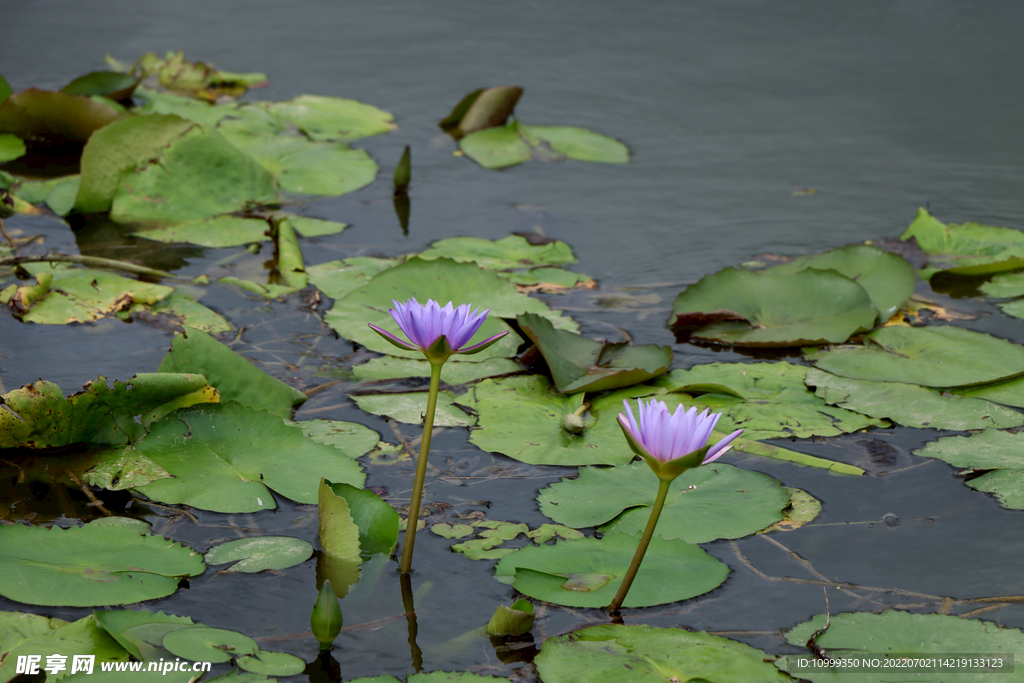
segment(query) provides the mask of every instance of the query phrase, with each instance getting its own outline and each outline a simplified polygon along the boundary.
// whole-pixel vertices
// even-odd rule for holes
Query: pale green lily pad
[[[359,423],[336,420],[315,419],[288,423],[298,427],[310,438],[320,443],[332,445],[337,448],[349,457],[356,458],[370,451],[380,443],[378,434],[373,430]]]
[[[861,244],[844,247],[812,256],[807,256],[770,268],[764,272],[793,273],[811,268],[821,270],[833,269],[857,283],[865,289],[879,313],[879,322],[886,322],[914,292],[915,276],[913,267],[902,257],[870,245]]]
[[[214,546],[206,554],[204,560],[210,566],[228,563],[234,563],[229,567],[220,571],[233,572],[254,573],[269,569],[277,570],[287,568],[305,562],[313,553],[313,547],[305,541],[296,538],[276,536],[261,536],[239,539]]]
[[[451,550],[459,553],[471,560],[478,560],[497,559],[512,552],[512,548],[498,548],[507,541],[512,540],[522,534],[529,533],[529,527],[525,524],[493,520],[480,520],[471,523],[477,530],[478,538],[451,546]]]
[[[669,325],[680,342],[692,338],[704,341],[755,347],[786,347],[845,342],[853,334],[872,328],[878,312],[863,287],[834,271],[806,270],[791,274],[759,273],[728,267],[689,286],[675,299]]]
[[[532,245],[521,235],[511,235],[500,240],[495,241],[472,237],[460,237],[445,239],[432,243],[431,247],[417,256],[423,260],[433,260],[440,258],[447,258],[460,262],[474,262],[486,269],[499,270],[520,269],[530,267],[571,264],[577,262],[571,249],[565,242],[555,241],[539,245]]]
[[[562,126],[527,126],[517,121],[513,121],[505,125],[471,132],[460,140],[460,148],[465,154],[485,168],[500,169],[518,165],[535,157],[548,160],[568,158],[584,161],[607,163],[625,163],[629,161],[628,148],[617,140],[582,128]]]
[[[231,402],[180,410],[153,424],[150,433],[136,446],[139,451],[170,473],[174,478],[157,480],[136,490],[150,498],[164,503],[181,504],[227,513],[275,509],[276,503],[268,488],[300,503],[315,503],[320,477],[361,486],[366,478],[358,464],[331,446],[315,442],[304,435],[301,429],[285,425],[278,417]]]
[[[358,551],[364,559],[370,555],[378,553],[389,555],[397,544],[400,519],[398,513],[385,501],[372,491],[358,488],[342,483],[334,483],[323,480],[319,488],[318,499],[320,505],[328,505],[331,500],[339,498],[344,500],[351,520],[358,529]],[[321,515],[321,538],[326,533]],[[329,547],[324,545],[325,550]]]
[[[352,369],[356,378],[362,381],[370,381],[411,377],[419,377],[430,378],[430,364],[425,360],[419,360],[384,356],[373,359]],[[450,385],[464,384],[485,378],[522,372],[522,369],[516,361],[503,358],[490,358],[480,363],[449,363],[444,366],[441,377],[442,381]]]
[[[124,490],[144,486],[159,479],[170,478],[172,475],[159,465],[141,454],[132,445],[120,450],[112,450],[100,455],[96,464],[81,477],[87,484],[113,490]]]
[[[1002,654],[1011,656],[1019,662],[1024,653],[1024,633],[1018,629],[1007,629],[990,622],[942,614],[916,614],[895,610],[888,610],[880,614],[857,612],[817,616],[794,627],[785,634],[792,645],[803,646],[811,639],[832,658],[839,659],[858,657],[867,654],[901,654],[913,657],[933,658],[955,653],[960,656]],[[776,667],[789,671],[796,677],[816,682],[855,680],[867,683],[895,683],[917,678],[921,680],[950,680],[986,683],[995,679],[1021,680],[1019,673],[1008,679],[998,675],[998,669],[972,673],[956,672],[947,677],[944,673],[915,674],[905,669],[884,669],[849,673],[843,668],[811,667],[795,668],[795,659],[813,660],[816,656],[809,651],[798,655],[785,655],[776,661]],[[826,625],[826,618],[829,625],[822,634],[814,635]]]
[[[193,299],[189,295],[176,291],[157,303],[146,306],[135,304],[129,309],[129,314],[146,320],[147,314],[154,314],[182,326],[188,326],[210,334],[225,332],[234,329],[234,326],[221,315]]]
[[[291,215],[281,217],[287,217],[297,232],[303,237],[307,238],[325,236],[341,233],[349,224],[303,216]]]
[[[533,156],[531,148],[520,133],[518,123],[514,121],[506,125],[475,131],[462,138],[459,143],[461,151],[484,168],[497,169],[512,167],[530,160]]]
[[[799,528],[816,518],[821,511],[822,507],[821,502],[803,490],[790,487],[784,487],[790,497],[788,505],[782,510],[783,519],[762,530],[759,534],[777,531],[792,531]]]
[[[274,177],[251,157],[240,151],[216,132],[195,127],[170,144],[156,161],[121,176],[113,201],[110,215],[113,220],[124,223],[163,224],[184,222],[236,211],[258,204],[274,204],[278,199]]]
[[[304,402],[307,396],[263,372],[245,358],[235,353],[206,333],[186,326],[184,334],[175,337],[172,341],[172,347],[161,363],[159,373],[191,373],[204,375],[211,385],[217,388],[224,401],[233,401],[283,417],[289,417],[292,408]]]
[[[78,174],[45,181],[20,180],[12,192],[15,197],[31,204],[46,204],[56,215],[63,216],[69,213],[74,205],[76,196],[79,190],[81,178]]]
[[[994,494],[1002,506],[1013,509],[1024,509],[1024,433],[1011,433],[989,428],[980,433],[969,437],[943,437],[913,452],[917,456],[938,458],[958,468],[977,471],[994,470],[980,476],[967,480],[966,484],[977,490]]]
[[[402,334],[388,310],[393,305],[392,300],[405,301],[412,297],[423,303],[432,298],[443,305],[450,301],[457,305],[470,302],[474,308],[491,309],[488,318],[468,345],[472,345],[510,328],[500,318],[513,318],[522,313],[532,312],[551,318],[556,327],[575,330],[577,326],[574,321],[558,314],[542,302],[519,293],[510,282],[472,263],[457,263],[446,258],[430,261],[414,258],[403,264],[381,271],[368,283],[352,291],[335,303],[332,309],[325,314],[324,320],[342,336],[373,351],[394,356],[421,359],[423,353],[397,348],[369,328],[367,323],[373,323],[397,336]],[[521,341],[513,331],[480,353],[469,356],[454,355],[455,360],[479,362],[492,357],[510,357],[515,354]]]
[[[270,240],[268,234],[270,227],[267,220],[226,215],[200,220],[192,220],[165,227],[139,231],[133,234],[151,240],[168,243],[189,243],[207,247],[219,248],[244,245]]]
[[[974,276],[1020,269],[1024,266],[1024,232],[1006,228],[980,225],[975,223],[946,225],[935,219],[924,208],[919,208],[915,220],[901,236],[903,240],[915,239],[918,246],[931,256],[927,268],[922,274],[930,278],[935,272],[944,271],[952,274]]]
[[[81,163],[82,180],[75,201],[75,209],[83,214],[110,210],[122,174],[159,156],[164,149],[196,124],[172,114],[128,117],[102,128],[92,135],[83,149]]]
[[[208,661],[216,663],[229,662],[232,656],[251,655],[259,652],[259,646],[254,640],[240,633],[230,630],[200,626],[173,630],[163,637],[162,644],[171,654],[194,661]]]
[[[141,535],[133,529],[122,527],[87,526],[64,529],[57,527],[46,528],[15,525],[0,527],[0,564],[4,577],[0,587],[0,594],[12,600],[30,604],[60,606],[90,606],[132,603],[166,596],[175,592],[182,578],[201,574],[205,567],[199,553],[160,536]]]
[[[533,144],[537,144],[532,138],[538,139],[556,153],[575,160],[603,163],[627,163],[630,157],[628,148],[621,142],[613,138],[581,128],[568,126],[527,126],[520,124],[525,133],[525,137]]]
[[[542,289],[557,291],[577,287],[596,288],[596,282],[589,276],[558,268],[542,267],[520,271],[503,271],[498,273],[517,285],[531,287],[540,285]]]
[[[285,136],[234,136],[227,139],[240,150],[255,159],[276,178],[282,190],[287,192],[327,196],[339,196],[361,188],[373,182],[377,171],[377,165],[364,150],[353,149],[344,143],[314,142],[301,137]]]
[[[805,385],[806,367],[784,362],[772,363],[712,363],[699,365],[687,370],[675,370],[655,381],[653,385],[677,392],[684,392],[693,396],[692,400],[681,399],[686,406],[706,407],[723,414],[716,428],[718,432],[727,433],[743,428],[743,437],[751,440],[792,437],[833,436],[875,426],[888,426],[885,421],[871,419],[852,411],[830,406]]]
[[[500,677],[496,677],[478,674],[470,672],[456,672],[435,671],[427,673],[418,673],[410,674],[407,678],[407,683],[499,683],[508,679]],[[380,677],[379,683],[389,683],[385,677]],[[366,683],[376,679],[365,679]],[[358,679],[356,680],[363,681],[364,679]]]
[[[766,475],[719,463],[714,463],[688,470],[672,482],[656,532],[667,539],[680,539],[689,543],[705,543],[721,538],[738,538],[757,532],[782,519],[781,510],[789,505],[790,497],[778,481]],[[541,512],[558,523],[577,528],[601,526],[601,533],[622,532],[628,534],[639,534],[645,529],[658,488],[658,478],[644,462],[634,462],[612,468],[581,468],[578,479],[564,479],[541,490],[538,499]]]
[[[188,97],[157,91],[140,86],[134,91],[133,96],[143,101],[143,105],[136,112],[145,115],[158,114],[173,115],[197,123],[211,129],[226,118],[245,118],[253,107],[240,105],[234,102],[225,103],[214,105],[208,102]],[[256,112],[255,115],[262,118],[263,112]]]
[[[126,381],[114,381],[111,386],[103,376],[86,384],[81,391],[66,398],[57,385],[42,380],[3,395],[2,400],[7,410],[0,410],[0,447],[54,448],[77,443],[127,444],[141,437],[150,422],[181,406],[217,400],[216,392],[209,387],[205,378],[199,374],[141,373]]]
[[[556,387],[561,393],[598,392],[638,384],[667,372],[672,360],[672,351],[670,346],[644,345],[634,346],[627,343],[610,343],[591,340],[567,331],[557,329],[545,318],[531,313],[517,317],[518,326],[536,346],[545,359]]]
[[[990,280],[979,287],[979,291],[988,297],[999,298],[1010,298],[1024,296],[1024,271],[1020,272],[1006,273],[997,275]]]
[[[27,151],[24,142],[17,136],[10,134],[2,134],[0,137],[0,163],[2,163],[16,159],[24,155]]]
[[[533,604],[527,600],[522,599],[517,601],[510,607],[500,604],[489,622],[485,627],[485,631],[488,635],[505,636],[511,636],[520,635],[529,631],[533,624],[535,617]]]
[[[393,115],[376,107],[349,99],[312,95],[301,95],[289,101],[278,103],[264,103],[263,106],[280,121],[295,125],[312,140],[353,140],[389,132],[397,128],[393,122]]]
[[[356,395],[350,396],[362,410],[375,414],[391,417],[397,421],[412,424],[422,424],[428,400],[428,392],[411,392],[398,394]],[[476,422],[476,418],[468,414],[453,403],[459,403],[459,398],[448,392],[442,391],[438,393],[434,422],[434,426],[455,427],[470,427]]]
[[[145,661],[152,661],[168,654],[161,646],[162,638],[171,631],[203,625],[194,623],[191,618],[165,614],[161,611],[155,613],[127,609],[121,610],[99,611],[95,613],[98,622],[118,643],[137,659]]]
[[[567,540],[573,540],[585,537],[582,533],[575,529],[559,524],[542,524],[536,529],[529,532],[527,536],[537,544],[542,544],[552,540],[556,537]]]
[[[295,287],[284,285],[269,283],[264,284],[231,276],[218,278],[219,283],[236,286],[248,292],[271,299],[275,299],[282,298],[297,291]]]
[[[516,590],[531,597],[566,606],[600,608],[610,604],[636,551],[638,537],[620,533],[610,533],[601,539],[587,538],[519,549],[502,558],[495,568],[495,578],[505,583],[511,583]],[[705,553],[700,547],[677,540],[667,540],[655,533],[640,569],[623,605],[627,608],[644,607],[680,601],[708,592],[724,582],[729,572],[728,567]]]
[[[432,532],[447,539],[460,539],[474,534],[473,526],[465,524],[453,524],[439,523],[431,526],[430,528]]]
[[[73,667],[76,655],[91,655],[100,661],[123,662],[129,659],[128,653],[105,631],[99,626],[95,615],[90,615],[74,622],[69,623],[59,619],[18,612],[0,612],[0,659],[4,662],[0,666],[0,680],[7,681],[18,678],[17,667],[18,658],[30,655],[40,655],[39,667],[42,672],[47,667],[47,657],[56,653],[65,656],[66,670],[47,675],[47,680],[66,680]],[[99,666],[93,668],[98,673]]]
[[[237,658],[237,664],[240,668],[252,673],[270,676],[280,676],[284,677],[297,675],[302,673],[306,667],[305,661],[293,655],[281,652],[270,652],[261,650],[252,655],[244,655]]]
[[[816,395],[828,403],[877,418],[887,418],[898,424],[909,427],[957,430],[984,429],[988,427],[1007,428],[1024,425],[1024,413],[982,399],[948,395],[921,386],[891,382],[875,382],[838,377],[815,368],[807,371],[806,384],[816,388]]]
[[[820,368],[835,375],[863,380],[897,382],[933,387],[980,385],[1007,379],[1024,374],[1024,347],[987,334],[952,326],[915,327],[892,326],[880,328],[867,335],[865,346],[844,346],[815,352],[807,356]]]
[[[717,683],[783,683],[793,680],[772,666],[769,655],[745,644],[705,633],[673,628],[659,628],[643,625],[626,625],[606,624],[582,629],[547,639],[535,661],[539,674],[546,683],[665,683],[669,681],[713,681]]]
[[[339,299],[368,283],[378,273],[397,264],[397,259],[385,259],[369,257],[355,257],[342,261],[336,260],[321,264],[306,267],[309,282],[326,295],[335,299]],[[297,226],[298,231],[302,232],[302,228]]]

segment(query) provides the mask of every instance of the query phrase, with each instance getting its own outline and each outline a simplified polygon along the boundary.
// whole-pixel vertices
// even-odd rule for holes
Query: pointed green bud
[[[319,643],[322,651],[329,650],[343,625],[343,615],[336,595],[329,580],[325,580],[312,610],[310,621],[312,633]]]
[[[533,624],[535,617],[533,604],[529,600],[521,599],[509,607],[502,605],[498,607],[485,629],[487,634],[497,636],[517,636],[529,631]]]

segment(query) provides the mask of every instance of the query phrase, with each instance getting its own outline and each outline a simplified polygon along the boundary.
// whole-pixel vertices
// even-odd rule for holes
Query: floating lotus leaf
[[[348,225],[343,223],[301,216],[288,215],[280,217],[287,217],[289,221],[300,235],[307,238],[331,235],[341,233]]]
[[[785,362],[771,363],[710,363],[695,366],[688,370],[675,370],[655,381],[655,385],[669,390],[694,395],[693,401],[683,400],[685,406],[696,405],[700,409],[706,407],[723,415],[716,427],[719,432],[729,433],[740,428],[744,429],[743,438],[754,439],[824,436],[833,436],[875,426],[887,426],[884,421],[869,419],[858,413],[830,406],[804,385],[808,368]]]
[[[358,529],[358,551],[364,558],[376,553],[389,554],[394,550],[398,539],[399,515],[391,506],[372,491],[361,489],[342,483],[332,483],[326,480],[321,483],[319,491],[319,500],[321,505],[329,505],[332,497],[345,499],[350,519]],[[328,532],[321,524],[321,538]],[[321,514],[321,523],[324,518]]]
[[[14,601],[40,605],[83,606],[123,604],[164,597],[176,591],[181,578],[201,574],[206,566],[197,552],[159,536],[141,535],[131,528],[89,525],[64,529],[57,527],[44,528],[15,525],[0,527],[0,564],[4,577],[0,587],[0,594]]]
[[[515,166],[530,160],[533,156],[530,146],[521,135],[518,123],[514,121],[506,125],[479,130],[468,135],[460,140],[460,148],[464,154],[485,168],[492,169],[500,169]]]
[[[547,639],[535,661],[540,677],[547,683],[635,683],[641,681],[713,681],[717,683],[783,683],[793,680],[776,670],[766,653],[742,643],[705,633],[673,628],[659,628],[643,625],[622,625],[608,624],[585,628]]]
[[[523,126],[525,136],[531,144],[538,146],[537,139],[556,153],[575,160],[603,163],[627,163],[629,159],[628,147],[616,139],[581,128],[566,126]]]
[[[245,93],[248,88],[267,84],[267,75],[260,73],[235,73],[215,69],[213,65],[202,61],[193,62],[184,58],[182,50],[176,53],[168,51],[162,59],[152,52],[143,54],[136,63],[138,69],[142,77],[155,75],[160,85],[170,90],[186,93],[196,97],[211,100],[221,97],[238,97]]]
[[[153,424],[150,432],[137,446],[138,451],[165,469],[174,478],[158,480],[136,489],[151,499],[166,503],[181,504],[221,512],[250,512],[277,507],[268,487],[293,500],[303,503],[316,503],[320,477],[361,486],[365,478],[358,464],[331,446],[315,442],[304,435],[301,429],[288,426],[272,415],[231,402],[180,410]]]
[[[209,102],[172,94],[159,92],[143,87],[138,87],[134,93],[134,97],[143,101],[144,105],[138,109],[137,113],[145,115],[156,114],[169,114],[198,123],[210,129],[229,117],[246,119],[253,116],[264,120],[265,114],[257,108],[231,103],[214,105]]]
[[[738,538],[757,532],[782,519],[781,510],[789,504],[790,496],[777,481],[767,475],[717,463],[688,470],[672,482],[656,533],[668,539],[680,539],[689,543],[705,543],[721,538]],[[577,528],[602,526],[601,533],[621,532],[628,534],[639,534],[645,529],[658,488],[658,479],[644,462],[634,462],[612,468],[582,468],[577,479],[564,479],[541,490],[538,499],[541,512],[558,523]]]
[[[969,397],[983,399],[1005,405],[1024,408],[1024,376],[1004,381],[972,387],[956,387],[948,389],[949,392]]]
[[[44,670],[47,664],[47,657],[57,653],[66,656],[66,670],[51,676],[56,680],[65,680],[72,669],[75,655],[93,655],[98,661],[125,662],[129,659],[128,653],[99,626],[95,615],[90,615],[74,622],[69,623],[59,619],[18,612],[0,612],[0,657],[3,663],[0,667],[0,680],[7,681],[20,677],[17,671],[18,658],[30,655],[39,655],[40,670]],[[98,674],[99,667],[94,667]]]
[[[367,381],[413,377],[430,378],[430,364],[425,360],[420,360],[390,357],[373,358],[366,363],[353,367],[353,373],[358,380]],[[485,378],[522,372],[522,369],[516,361],[503,358],[491,358],[479,363],[447,363],[442,371],[442,381],[450,385],[463,384]]]
[[[840,376],[863,380],[898,382],[934,387],[979,385],[1007,379],[1024,374],[1024,347],[990,335],[953,326],[918,327],[892,326],[881,328],[867,335],[865,346],[844,346],[807,355],[821,369]]]
[[[112,107],[87,97],[57,92],[51,92],[32,88],[6,98],[0,106],[0,133],[10,133],[26,140],[48,139],[57,141],[66,140],[85,143],[94,132],[120,119],[122,115]]]
[[[313,553],[313,547],[305,541],[296,538],[276,536],[259,536],[239,539],[214,546],[206,554],[204,558],[207,564],[213,566],[228,563],[235,563],[220,571],[254,573],[269,569],[283,569],[305,562]]]
[[[229,662],[232,656],[251,655],[259,651],[259,645],[249,637],[237,632],[224,629],[196,626],[172,631],[163,636],[162,644],[172,655],[194,661],[208,661],[218,663]]]
[[[915,220],[901,236],[903,240],[915,239],[918,246],[932,257],[928,260],[928,268],[921,274],[929,278],[936,272],[943,271],[956,275],[975,276],[1014,270],[1024,268],[1024,232],[1006,228],[980,225],[976,223],[946,225],[935,219],[924,208],[919,208]]]
[[[596,281],[588,276],[563,269],[542,267],[528,270],[516,271],[506,271],[498,273],[517,285],[539,289],[543,291],[561,292],[567,289],[578,287],[593,289],[597,287]]]
[[[392,114],[355,100],[333,97],[310,95],[301,95],[289,101],[278,103],[264,103],[264,107],[280,121],[293,124],[314,141],[333,140],[353,140],[389,132],[397,128]]]
[[[495,567],[495,576],[499,581],[512,584],[516,590],[531,597],[566,606],[600,608],[610,604],[635,553],[639,536],[611,532],[600,539],[592,538],[558,542],[554,544],[521,548],[503,557]],[[627,608],[644,607],[675,602],[706,593],[724,582],[729,572],[728,567],[705,553],[700,547],[677,540],[667,540],[657,534],[653,538],[640,569],[623,605]]]
[[[205,378],[197,374],[141,373],[126,381],[115,381],[111,387],[103,376],[86,384],[82,391],[66,398],[57,385],[42,380],[6,394],[2,397],[6,410],[0,410],[0,447],[54,448],[77,443],[125,444],[140,438],[145,432],[145,426],[178,407],[218,400],[216,391],[209,387]]]
[[[0,137],[0,163],[2,163],[16,159],[22,156],[26,153],[26,148],[22,139],[15,135],[11,134],[2,134]]]
[[[253,673],[271,676],[280,676],[284,677],[297,675],[302,673],[306,667],[305,661],[293,655],[281,652],[270,652],[261,650],[252,655],[244,655],[237,658],[237,664],[240,668]]]
[[[1000,298],[1008,298],[1024,296],[1024,272],[1014,272],[1012,273],[1005,273],[997,275],[990,280],[979,287],[979,291],[989,297]]]
[[[838,377],[817,369],[807,371],[806,384],[816,388],[816,395],[828,403],[874,417],[890,419],[906,427],[960,430],[983,429],[989,427],[1008,428],[1024,425],[1024,414],[982,399],[948,395],[921,386],[892,382],[875,382]]]
[[[80,182],[80,176],[73,175],[44,181],[20,180],[13,186],[12,193],[15,197],[29,204],[44,204],[57,215],[63,216],[70,212],[74,205]]]
[[[431,261],[413,258],[405,263],[382,271],[366,284],[350,292],[336,303],[323,319],[342,336],[371,350],[388,355],[419,359],[423,357],[419,351],[408,351],[397,348],[372,331],[367,325],[373,323],[397,335],[402,334],[389,312],[393,300],[404,301],[414,296],[422,303],[433,298],[443,305],[450,301],[457,305],[468,302],[482,310],[490,308],[490,314],[470,344],[510,329],[500,318],[513,318],[522,313],[532,312],[551,318],[557,327],[576,330],[575,322],[560,315],[542,302],[519,293],[510,282],[472,263],[459,263],[443,258]],[[456,360],[479,362],[491,357],[509,357],[514,355],[521,341],[516,334],[511,333],[477,355],[455,356]]]
[[[350,396],[361,409],[371,413],[390,417],[400,422],[411,424],[422,424],[428,400],[428,392],[411,392],[407,393],[364,395],[354,395]],[[442,427],[468,427],[474,424],[476,419],[454,404],[459,402],[459,398],[449,392],[442,391],[438,393],[434,425]]]
[[[309,282],[326,295],[335,299],[341,299],[351,292],[365,285],[378,273],[397,264],[397,260],[368,257],[357,257],[341,261],[337,260],[317,265],[306,267]],[[301,232],[301,224],[296,228]]]
[[[377,165],[364,150],[353,149],[342,143],[314,142],[301,137],[279,135],[274,137],[264,136],[234,136],[227,139],[243,152],[257,160],[265,169],[274,175],[283,191],[314,195],[339,196],[361,188],[373,182],[376,176]]]
[[[94,71],[74,79],[62,88],[61,92],[72,95],[92,96],[97,95],[119,102],[130,100],[132,93],[139,83],[139,79],[128,74],[111,71]]]
[[[503,636],[514,636],[521,635],[529,631],[533,624],[535,617],[533,604],[526,599],[517,600],[510,608],[504,605],[499,606],[485,628],[485,632],[490,635]]]
[[[465,154],[485,168],[498,169],[520,164],[534,157],[551,159],[568,158],[584,161],[607,163],[626,163],[629,159],[628,148],[618,140],[580,128],[559,126],[526,126],[516,120],[503,126],[489,128],[471,133],[460,140],[460,148]]]
[[[525,314],[516,318],[520,328],[537,347],[546,360],[557,390],[566,394],[603,391],[641,383],[668,371],[672,358],[672,347],[651,345],[633,346],[627,343],[612,343],[590,340],[568,331],[556,329],[547,319],[533,314]]]
[[[423,260],[433,260],[439,258],[447,258],[461,262],[474,262],[484,268],[496,270],[520,269],[527,267],[576,263],[570,247],[564,242],[554,241],[538,245],[531,244],[521,235],[511,235],[500,240],[493,241],[474,237],[460,237],[441,240],[433,243],[430,248],[418,255]]]
[[[516,86],[499,86],[474,91],[465,96],[455,107],[449,115],[439,123],[440,128],[458,140],[471,132],[504,125],[513,111],[516,104],[523,93],[523,88]]]
[[[994,470],[980,476],[970,479],[965,482],[974,489],[994,494],[1002,506],[1013,509],[1024,509],[1024,433],[1017,434],[989,428],[977,435],[966,437],[944,437],[928,444],[924,448],[914,451],[915,455],[940,459],[958,468],[977,471]]]
[[[728,267],[689,286],[675,299],[669,325],[680,342],[691,337],[704,341],[755,347],[782,347],[845,342],[851,335],[871,328],[878,313],[863,287],[835,271],[805,270],[793,274],[759,273]]]
[[[762,530],[759,534],[768,533],[774,531],[792,531],[799,528],[816,518],[821,511],[822,507],[821,502],[803,490],[790,487],[784,487],[790,497],[789,502],[782,511],[783,519]]]
[[[1007,629],[990,622],[942,614],[914,614],[893,609],[878,614],[858,612],[817,616],[790,629],[785,635],[791,644],[802,647],[811,639],[833,659],[859,658],[866,654],[899,654],[927,658],[942,657],[948,653],[957,653],[956,657],[991,656],[997,653],[1019,660],[1024,653],[1024,633],[1017,629]],[[879,667],[875,672],[857,669],[850,673],[848,667],[831,669],[826,667],[806,666],[798,669],[795,665],[798,659],[813,660],[816,656],[810,651],[797,655],[785,655],[775,661],[777,666],[798,678],[816,682],[849,680],[850,676],[866,683],[900,682],[916,678],[923,680],[952,680],[982,683],[1001,676],[993,669],[970,673],[958,670],[951,679],[937,670],[930,675]]]
[[[272,175],[255,160],[232,145],[216,132],[195,127],[170,144],[156,161],[122,175],[112,203],[111,218],[121,223],[166,224],[189,221],[237,211],[255,204],[272,204],[277,202],[277,189]]]
[[[176,291],[161,301],[151,305],[133,304],[128,310],[132,317],[147,320],[155,315],[164,320],[180,326],[188,326],[212,334],[233,330],[234,326],[219,314],[196,301],[186,294]]]
[[[85,483],[115,491],[131,489],[143,486],[159,479],[170,478],[172,475],[155,462],[142,455],[131,445],[124,448],[107,450],[96,455],[91,468],[83,474],[82,479]]]
[[[299,428],[310,438],[317,442],[335,446],[349,457],[356,458],[370,451],[380,443],[378,434],[362,424],[337,420],[316,419],[288,423]]]
[[[764,272],[793,273],[811,268],[819,270],[835,270],[863,287],[878,311],[880,323],[887,321],[914,292],[915,274],[912,266],[900,256],[869,245],[851,245],[813,256],[807,256],[770,268]]]
[[[318,490],[318,539],[324,554],[342,562],[354,564],[358,573],[358,566],[361,562],[360,530],[353,520],[347,498],[334,493],[331,486],[325,480],[321,480]],[[337,591],[338,585],[332,576],[331,581]],[[347,587],[347,582],[342,582],[342,587]],[[397,535],[397,523],[395,527]]]
[[[163,635],[173,630],[197,626],[191,618],[168,615],[161,611],[155,613],[127,609],[123,610],[98,611],[94,614],[101,627],[134,657],[140,660],[154,660],[167,653],[159,648]],[[163,631],[156,643],[149,642],[154,639],[149,637],[159,631]],[[153,625],[160,625],[158,629],[152,628]]]
[[[81,169],[82,180],[75,202],[76,210],[84,213],[106,211],[110,209],[122,174],[159,156],[161,151],[184,134],[195,124],[177,116],[161,115],[139,117],[129,117],[113,123],[97,131],[89,139],[82,152]]]
[[[305,395],[261,371],[248,360],[232,351],[206,333],[196,329],[185,327],[185,333],[172,339],[172,347],[161,363],[159,373],[193,373],[203,375],[220,393],[224,401],[233,401],[283,417],[289,417],[292,408],[307,400]]]
[[[189,243],[207,247],[219,248],[244,245],[269,240],[270,226],[266,220],[257,218],[246,218],[229,215],[223,215],[204,219],[186,221],[169,226],[135,232],[135,235],[151,240],[169,243]]]

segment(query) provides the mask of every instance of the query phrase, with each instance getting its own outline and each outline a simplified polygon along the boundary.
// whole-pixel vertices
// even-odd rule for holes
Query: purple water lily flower
[[[709,463],[720,457],[731,448],[731,442],[741,434],[743,430],[737,430],[709,448],[707,441],[721,416],[721,413],[710,413],[710,408],[698,413],[695,407],[685,411],[681,405],[677,407],[674,414],[670,413],[665,403],[652,398],[646,405],[642,400],[638,400],[639,419],[635,419],[628,401],[623,401],[627,413],[618,415],[618,421],[632,449],[646,461],[661,477],[662,473],[677,476],[685,469]]]
[[[436,301],[430,300],[424,305],[412,298],[403,304],[393,300],[394,307],[389,311],[409,341],[404,340],[373,324],[368,324],[372,329],[394,345],[407,350],[420,350],[432,361],[438,360],[442,362],[454,353],[472,354],[483,350],[507,334],[508,330],[472,346],[464,347],[483,324],[490,309],[480,312],[479,308],[471,312],[471,304],[463,304],[454,309],[451,301],[444,308]]]

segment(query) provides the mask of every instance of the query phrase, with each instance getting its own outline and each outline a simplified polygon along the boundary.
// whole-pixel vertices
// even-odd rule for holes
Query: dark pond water
[[[434,240],[463,234],[496,239],[515,231],[538,231],[571,244],[580,261],[576,269],[598,279],[601,289],[546,299],[579,320],[587,336],[618,338],[623,328],[639,343],[673,343],[664,322],[676,292],[701,276],[763,253],[798,255],[877,237],[897,237],[924,204],[941,220],[1024,227],[1024,81],[1020,80],[1024,7],[996,2],[706,3],[309,1],[127,2],[5,2],[0,68],[16,91],[32,86],[56,89],[83,72],[101,67],[105,53],[129,60],[146,51],[179,50],[229,70],[267,72],[273,83],[254,97],[280,101],[305,92],[357,98],[395,113],[399,131],[360,142],[388,174],[407,143],[413,150],[412,214],[408,236],[397,225],[387,182],[305,207],[307,214],[352,224],[343,234],[302,243],[307,265],[363,254],[396,255],[421,250]],[[957,599],[1024,594],[1022,517],[963,485],[948,466],[908,454],[938,432],[895,430],[785,445],[798,450],[860,465],[871,473],[856,479],[759,459],[730,460],[811,492],[825,504],[820,518],[798,532],[753,538],[705,546],[734,570],[724,586],[695,600],[626,614],[626,621],[724,632],[773,653],[787,648],[778,631],[825,610],[821,586],[765,577],[836,580],[876,589],[829,590],[831,612],[912,605],[931,613],[945,596]],[[516,114],[529,123],[578,125],[625,140],[634,155],[630,165],[532,162],[500,173],[452,157],[453,144],[435,125],[465,92],[508,82],[526,88]],[[490,578],[490,565],[448,553],[449,541],[426,534],[417,545],[415,595],[423,667],[529,677],[521,663],[503,664],[487,639],[469,633],[512,599],[512,589]],[[68,328],[22,324],[3,314],[0,318],[0,380],[7,391],[42,376],[70,391],[99,374],[118,379],[156,368],[171,339],[170,331],[113,321]],[[318,647],[306,632],[316,576],[312,561],[283,572],[236,576],[208,572],[174,595],[145,606],[238,630],[311,662]],[[271,305],[213,286],[204,301],[245,330],[235,349],[302,390],[327,382],[322,372],[352,352],[294,298]],[[395,564],[374,565],[342,604],[347,625],[334,652],[344,678],[413,670]],[[540,524],[534,492],[572,470],[523,466],[510,478],[432,480],[425,496],[464,511],[486,508],[489,518]],[[279,500],[279,510],[254,516],[198,513],[199,525],[157,507],[132,506],[162,533],[201,549],[254,528],[315,539],[315,509]],[[61,222],[39,217],[12,219],[8,227],[45,235],[47,247],[130,257],[131,247],[107,234],[76,237]],[[437,436],[431,458],[469,477],[518,463],[474,448],[460,429]],[[355,408],[341,383],[316,394],[296,416],[360,421],[395,441],[388,424]],[[983,314],[965,325],[1024,342],[1024,324],[978,301],[962,299],[953,304]],[[605,618],[601,612],[542,607],[534,633],[538,639]],[[235,251],[183,248],[167,257],[189,276],[210,271]],[[412,464],[369,467],[369,484],[386,487],[397,505],[408,493]],[[675,367],[749,356],[675,344]],[[37,491],[43,514],[87,514],[79,504]],[[1024,606],[988,612],[984,619],[1024,628]],[[77,619],[89,610],[28,608],[41,613]],[[905,521],[893,528],[880,522],[888,512]],[[788,549],[810,562],[813,571],[791,559]],[[26,608],[0,599],[0,610]]]

